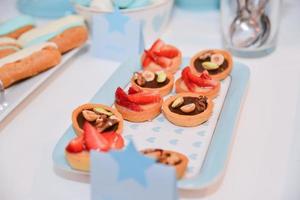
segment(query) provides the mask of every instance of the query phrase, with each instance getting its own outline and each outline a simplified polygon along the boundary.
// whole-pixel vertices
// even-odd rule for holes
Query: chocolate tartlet
[[[136,87],[146,92],[154,93],[158,93],[162,96],[164,96],[170,93],[173,87],[174,83],[174,78],[172,74],[163,71],[155,72],[148,71],[144,71],[142,72],[135,72],[131,80],[131,82],[132,86]]]
[[[218,80],[222,80],[226,78],[230,73],[232,69],[233,65],[232,57],[230,53],[224,50],[220,50],[215,49],[211,50],[208,50],[202,51],[193,56],[191,60],[190,65],[191,66],[193,71],[197,73],[201,73],[206,70],[208,71],[210,76],[214,79]]]
[[[141,151],[144,155],[152,158],[156,160],[157,163],[165,164],[166,165],[175,167],[177,179],[179,179],[183,177],[188,163],[188,158],[184,155],[180,153],[172,151],[160,149],[146,149]]]
[[[199,125],[208,120],[212,113],[213,103],[209,98],[193,93],[181,93],[177,95],[169,97],[163,104],[162,109],[164,114],[169,121],[176,125],[186,127],[191,127]]]
[[[85,104],[75,109],[72,114],[72,121],[73,127],[77,135],[81,135],[83,132],[83,125],[85,121],[87,121],[95,127],[96,127],[97,131],[100,132],[114,131],[120,134],[122,132],[123,128],[123,119],[120,113],[116,110],[110,107],[100,104]]]

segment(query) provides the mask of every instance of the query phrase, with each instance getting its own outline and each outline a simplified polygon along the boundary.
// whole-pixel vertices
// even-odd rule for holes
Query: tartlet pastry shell
[[[153,72],[165,70],[164,71],[174,74],[179,68],[182,62],[182,55],[180,51],[178,50],[179,54],[174,58],[172,60],[172,65],[170,67],[166,67],[166,68],[160,66],[154,62],[152,62],[146,67],[142,67],[145,69],[143,70],[148,70]],[[141,59],[141,61],[142,63],[145,57],[145,53],[143,53]],[[172,45],[166,45],[174,48],[178,49]]]
[[[233,62],[231,54],[228,51],[216,49],[209,49],[211,50],[206,50],[198,52],[198,53],[193,56],[190,62],[191,69],[193,73],[199,73],[195,68],[194,63],[197,58],[204,54],[208,52],[212,52],[210,53],[215,54],[217,53],[222,54],[227,61],[228,63],[228,67],[223,72],[216,74],[210,74],[211,77],[216,80],[222,80],[224,79],[230,74],[233,67]],[[208,71],[209,73],[209,70]]]
[[[136,83],[134,79],[134,77],[132,77],[131,81],[131,85],[133,85],[133,86],[138,88],[144,91],[146,91],[154,94],[158,94],[162,96],[165,96],[171,92],[173,88],[174,83],[174,79],[173,74],[169,73],[165,73],[167,74],[167,78],[169,79],[169,83],[166,85],[160,88],[148,88],[142,87],[137,84]]]
[[[73,128],[76,134],[79,135],[83,134],[83,129],[79,127],[79,125],[77,119],[78,115],[84,110],[87,109],[91,109],[96,107],[100,107],[103,108],[108,111],[112,112],[119,120],[119,122],[117,130],[115,132],[119,134],[121,134],[123,129],[123,119],[121,114],[115,109],[105,105],[101,104],[84,104],[75,109],[72,114],[72,122]]]
[[[87,151],[83,151],[79,153],[71,153],[67,151],[65,151],[65,156],[68,163],[73,169],[82,171],[86,171],[86,172],[90,170],[90,153]]]
[[[213,103],[210,98],[208,98],[207,103],[207,107],[205,111],[196,115],[181,115],[170,111],[169,106],[176,98],[189,96],[190,97],[199,97],[199,94],[191,93],[180,93],[178,94],[170,97],[166,100],[164,102],[162,107],[162,111],[167,119],[174,124],[179,126],[188,127],[193,127],[201,124],[208,120],[212,113],[213,105]]]
[[[212,88],[202,88],[196,85],[195,86],[195,92],[192,92],[200,95],[207,96],[209,98],[213,99],[217,97],[219,93],[221,85],[219,81],[216,87]],[[182,79],[180,78],[176,80],[175,85],[175,89],[176,93],[182,93],[191,92],[189,90]]]
[[[163,102],[162,98],[160,102],[144,105],[140,105],[143,110],[139,112],[131,110],[127,108],[116,103],[115,104],[116,109],[120,112],[124,119],[133,122],[139,122],[150,121],[160,114],[161,112],[161,106]]]

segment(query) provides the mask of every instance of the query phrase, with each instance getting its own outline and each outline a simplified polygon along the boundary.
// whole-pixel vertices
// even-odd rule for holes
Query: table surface
[[[251,75],[249,88],[236,130],[237,132],[224,179],[218,190],[213,194],[201,198],[209,200],[216,200],[223,199],[238,200],[269,199],[296,200],[300,199],[300,114],[300,68],[299,64],[300,46],[300,0],[286,0],[283,4],[278,47],[275,52],[268,56],[256,59],[247,59],[235,58],[235,60],[245,63],[250,67]],[[51,157],[54,146],[70,124],[71,120],[70,114],[75,107],[89,101],[101,86],[117,68],[119,63],[91,58],[87,52],[82,52],[80,56],[73,59],[46,82],[10,114],[0,125],[0,200],[7,200],[28,199],[33,200],[63,200],[67,199],[78,200],[89,199],[90,195],[88,180],[76,180],[76,177],[64,178],[55,173]],[[171,23],[162,38],[180,48],[185,56],[190,56],[201,49],[212,48],[221,48],[221,39],[219,27],[219,13],[215,11],[197,13],[176,9]],[[0,7],[0,19],[11,17],[17,14],[13,0],[1,0]],[[180,191],[181,200],[198,199],[202,196],[197,192]]]

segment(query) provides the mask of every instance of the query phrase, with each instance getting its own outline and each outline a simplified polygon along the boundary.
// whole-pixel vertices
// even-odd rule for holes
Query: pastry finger
[[[27,48],[20,51],[4,58],[0,60],[0,80],[5,88],[6,88],[19,81],[28,78],[46,70],[53,67],[59,63],[61,59],[61,55],[54,43],[44,43]]]

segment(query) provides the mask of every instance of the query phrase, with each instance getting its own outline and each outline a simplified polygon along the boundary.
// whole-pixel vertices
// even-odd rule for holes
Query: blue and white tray
[[[220,94],[214,101],[214,109],[211,118],[203,124],[197,127],[185,128],[176,126],[171,123],[161,114],[157,118],[150,122],[138,123],[124,122],[124,128],[123,135],[126,140],[133,140],[138,150],[146,148],[160,148],[172,150],[180,152],[184,154],[189,158],[189,162],[185,177],[178,182],[178,187],[182,189],[203,189],[205,190],[214,185],[221,179],[224,172],[234,136],[234,131],[235,125],[238,120],[238,116],[246,90],[249,77],[249,71],[248,67],[240,63],[235,63],[230,76],[222,81]],[[141,70],[138,58],[129,61],[121,65],[104,85],[99,90],[91,101],[93,103],[99,103],[108,105],[112,105],[114,101],[114,92],[118,86],[125,88],[129,87],[130,79],[134,71]],[[76,136],[71,125],[54,148],[53,155],[53,160],[56,167],[79,174],[87,174],[83,172],[74,170],[68,165],[65,159],[64,150],[69,141]],[[186,58],[183,61],[182,68],[188,65],[190,59]],[[180,71],[174,76],[176,77],[180,76]]]

